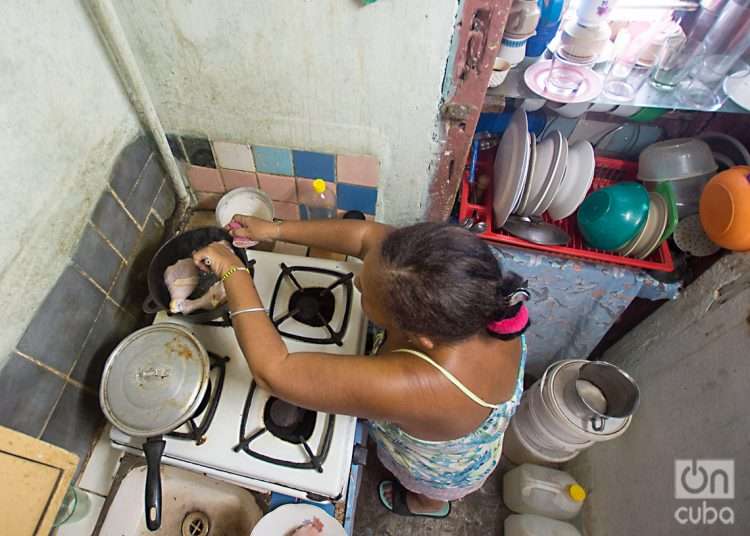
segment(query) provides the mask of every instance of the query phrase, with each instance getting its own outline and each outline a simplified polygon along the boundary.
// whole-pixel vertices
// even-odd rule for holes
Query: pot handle
[[[591,419],[592,427],[593,431],[598,432],[599,432],[603,431],[605,423],[606,418],[601,416],[592,416]]]
[[[155,314],[161,311],[162,308],[155,300],[150,294],[144,301],[142,307],[143,311],[148,314]]]
[[[144,443],[143,448],[147,463],[147,471],[145,489],[145,507],[146,523],[149,531],[155,531],[159,529],[161,524],[162,496],[160,468],[160,462],[165,446],[165,441],[160,437],[150,438]]]

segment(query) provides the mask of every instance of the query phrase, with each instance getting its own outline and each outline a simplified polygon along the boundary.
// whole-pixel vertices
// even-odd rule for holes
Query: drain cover
[[[200,511],[188,513],[183,520],[181,530],[182,536],[209,536],[210,522],[208,516]]]

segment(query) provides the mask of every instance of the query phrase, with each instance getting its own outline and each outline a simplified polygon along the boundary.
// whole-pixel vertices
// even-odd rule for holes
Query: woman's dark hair
[[[406,331],[431,337],[444,342],[454,342],[484,331],[489,322],[506,318],[510,309],[503,298],[523,285],[523,278],[513,273],[504,273],[488,245],[475,235],[459,227],[443,223],[422,223],[398,229],[389,234],[382,244],[381,255],[387,292],[384,293],[384,300],[397,326]]]

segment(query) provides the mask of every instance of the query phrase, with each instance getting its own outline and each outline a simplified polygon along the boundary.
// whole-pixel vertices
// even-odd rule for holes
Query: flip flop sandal
[[[443,519],[448,517],[451,512],[451,503],[447,502],[445,506],[439,512],[420,513],[416,513],[409,510],[406,499],[407,495],[407,491],[399,481],[384,480],[379,483],[378,488],[379,500],[385,509],[395,514],[410,517],[422,517],[436,519]],[[384,488],[387,484],[391,485],[392,503],[390,506],[385,497]]]

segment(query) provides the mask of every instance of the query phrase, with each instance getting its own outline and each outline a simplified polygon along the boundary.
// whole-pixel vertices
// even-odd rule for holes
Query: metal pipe
[[[187,188],[181,172],[166,140],[166,135],[151,98],[135,57],[120,22],[111,0],[86,0],[85,4],[98,30],[126,92],[141,121],[154,139],[177,197],[176,221],[178,225],[186,215],[189,208],[196,203],[194,196]]]

